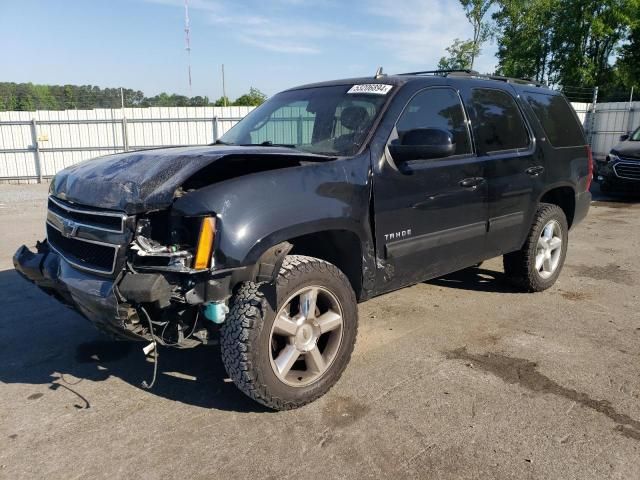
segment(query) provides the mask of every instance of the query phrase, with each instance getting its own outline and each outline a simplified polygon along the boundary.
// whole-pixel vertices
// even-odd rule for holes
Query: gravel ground
[[[266,411],[240,394],[226,378],[216,346],[185,351],[161,350],[159,384],[150,392],[139,387],[152,373],[137,344],[117,343],[100,336],[86,321],[40,292],[13,272],[10,257],[21,243],[32,244],[43,235],[46,185],[0,185],[0,288],[3,294],[0,315],[0,478],[324,478],[440,478],[543,479],[640,478],[640,290],[640,203],[609,199],[595,200],[587,220],[572,232],[566,266],[556,286],[541,294],[518,294],[504,282],[500,260],[377,298],[360,306],[360,332],[352,362],[338,384],[322,399],[300,410],[277,413]]]

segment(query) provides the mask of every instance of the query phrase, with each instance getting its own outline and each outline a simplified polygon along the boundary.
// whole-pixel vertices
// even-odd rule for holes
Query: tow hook
[[[205,318],[212,322],[216,324],[222,324],[224,321],[226,316],[229,311],[228,307],[223,300],[216,302],[209,302],[204,305],[204,314]]]

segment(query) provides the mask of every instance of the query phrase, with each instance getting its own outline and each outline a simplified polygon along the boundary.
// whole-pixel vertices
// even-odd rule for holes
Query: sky
[[[269,95],[300,84],[346,77],[373,75],[379,65],[388,73],[434,69],[454,38],[469,39],[472,31],[457,0],[189,0],[191,41],[192,88],[189,92],[184,25],[184,0],[0,0],[0,81],[57,84],[97,85],[101,87],[124,87],[143,91],[148,97],[162,92],[208,96],[212,100],[222,96],[221,64],[225,65],[227,95],[233,99],[255,87]],[[487,44],[474,67],[486,73],[495,69],[495,45]]]

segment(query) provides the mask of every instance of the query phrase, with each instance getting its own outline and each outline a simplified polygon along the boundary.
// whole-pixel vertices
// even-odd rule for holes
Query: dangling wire
[[[142,387],[148,390],[152,388],[156,381],[158,362],[158,358],[159,354],[158,349],[158,345],[153,331],[153,327],[151,319],[144,307],[139,306],[140,310],[143,312],[147,319],[149,327],[150,334],[152,338],[154,357],[154,364],[153,375],[152,380],[150,384],[143,380],[141,384]]]

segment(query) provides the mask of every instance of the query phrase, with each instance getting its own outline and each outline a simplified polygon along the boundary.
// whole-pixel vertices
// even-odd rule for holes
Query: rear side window
[[[526,97],[529,104],[533,110],[541,125],[551,145],[555,147],[581,146],[586,144],[581,128],[572,111],[571,107],[563,96],[559,95],[551,95],[540,93],[527,92]]]
[[[429,88],[416,94],[409,102],[396,125],[401,142],[406,132],[417,129],[432,128],[448,131],[451,135],[456,146],[455,155],[462,155],[471,153],[471,143],[460,98],[455,90],[448,88]]]
[[[512,96],[500,90],[477,88],[472,90],[471,101],[471,106],[475,114],[474,131],[478,153],[489,153],[510,150],[523,149],[529,147],[530,139],[521,114]]]

